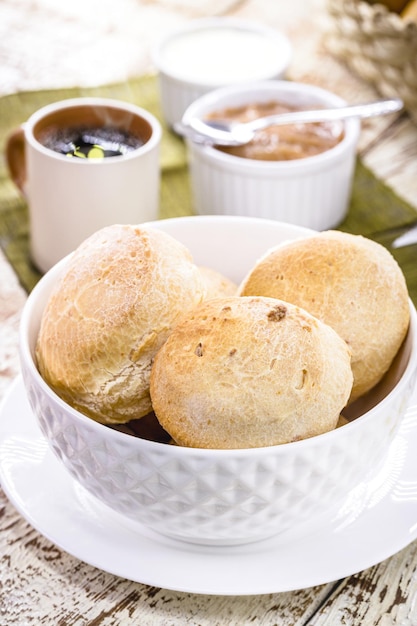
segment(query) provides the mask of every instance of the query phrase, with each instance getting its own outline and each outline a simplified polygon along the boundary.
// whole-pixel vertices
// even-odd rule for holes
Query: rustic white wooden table
[[[0,489],[0,624],[71,626],[132,624],[143,625],[255,625],[319,626],[356,625],[367,626],[417,626],[417,541],[382,563],[345,579],[298,591],[247,596],[202,595],[164,590],[123,579],[94,568],[60,550],[35,530],[21,516]],[[54,0],[0,0],[0,95],[26,90],[80,85],[91,86],[119,80],[151,70],[150,46],[161,34],[193,17],[216,15],[233,15],[257,20],[286,31],[293,43],[294,55],[289,77],[328,87],[351,102],[375,98],[378,94],[326,53],[322,43],[324,0],[118,0],[73,0],[69,3],[58,3]],[[378,119],[364,124],[358,152],[367,166],[417,209],[417,127],[406,114],[394,120]],[[26,297],[5,257],[0,252],[0,399],[4,397],[12,381],[19,373],[17,346],[19,316]]]

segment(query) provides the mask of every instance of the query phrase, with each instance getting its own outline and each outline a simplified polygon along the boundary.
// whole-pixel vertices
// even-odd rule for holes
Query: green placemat
[[[160,107],[156,76],[145,76],[122,83],[94,88],[81,88],[21,93],[0,98],[0,245],[13,266],[23,286],[29,291],[36,283],[40,276],[36,269],[31,265],[28,250],[28,229],[27,206],[8,176],[4,158],[4,143],[9,132],[23,122],[35,111],[46,104],[66,98],[82,96],[99,96],[115,98],[135,103],[154,113],[163,126],[163,136],[161,148],[161,168],[162,172],[160,206],[160,219],[193,214],[186,160],[186,152],[182,140],[169,131],[165,125]],[[417,212],[380,181],[358,160],[355,173],[352,197],[347,218],[340,226],[341,230],[370,237],[389,247],[393,239],[417,219]],[[411,297],[417,305],[417,246],[410,246],[392,251],[402,267],[407,279]]]

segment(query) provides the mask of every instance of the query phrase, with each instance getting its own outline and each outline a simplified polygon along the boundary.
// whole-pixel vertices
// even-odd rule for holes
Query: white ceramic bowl
[[[165,119],[169,125],[179,122],[189,104],[202,95],[219,87],[244,81],[283,78],[289,65],[292,55],[292,49],[289,41],[285,35],[276,30],[251,21],[225,17],[195,19],[183,27],[168,34],[153,49],[153,60],[158,72],[162,108]]]
[[[344,138],[335,147],[315,156],[289,161],[263,161],[239,157],[221,151],[211,146],[198,144],[188,140],[188,146],[194,211],[199,214],[224,214],[260,217],[282,221],[319,230],[331,229],[341,223],[347,212],[351,191],[360,126],[359,119],[346,120]],[[334,94],[315,86],[287,81],[263,81],[251,84],[231,86],[216,90],[200,98],[189,106],[182,119],[185,123],[192,117],[203,118],[211,112],[253,103],[280,101],[294,106],[329,107],[342,106],[346,102]]]
[[[411,326],[405,346],[386,380],[358,407],[361,417],[337,430],[299,442],[256,449],[224,450],[191,449],[140,439],[97,423],[68,406],[48,386],[39,375],[34,358],[34,347],[45,302],[67,262],[65,258],[44,276],[29,296],[22,315],[20,341],[22,370],[29,401],[50,446],[76,480],[91,494],[114,510],[163,534],[188,541],[218,545],[249,542],[291,529],[291,534],[306,532],[337,507],[343,505],[354,489],[378,470],[386,455],[404,413],[415,381],[417,362],[417,323],[415,309],[411,305]],[[152,225],[173,235],[190,248],[198,264],[211,266],[238,282],[267,249],[284,240],[307,236],[312,231],[274,221],[232,217],[195,216],[158,221]]]

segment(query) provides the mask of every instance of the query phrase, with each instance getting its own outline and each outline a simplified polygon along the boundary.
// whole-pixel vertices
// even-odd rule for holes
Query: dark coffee
[[[123,155],[128,153],[144,145],[144,141],[131,133],[115,127],[103,127],[80,126],[69,128],[53,128],[45,129],[39,136],[40,142],[47,148],[56,152],[70,157],[74,157],[92,159],[99,159]]]

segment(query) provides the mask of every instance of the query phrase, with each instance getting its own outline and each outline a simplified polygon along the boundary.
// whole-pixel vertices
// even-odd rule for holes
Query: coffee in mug
[[[40,135],[39,140],[44,146],[54,151],[69,157],[84,158],[107,158],[124,155],[142,146],[147,141],[117,127],[84,126],[79,127],[56,129],[47,129]]]

